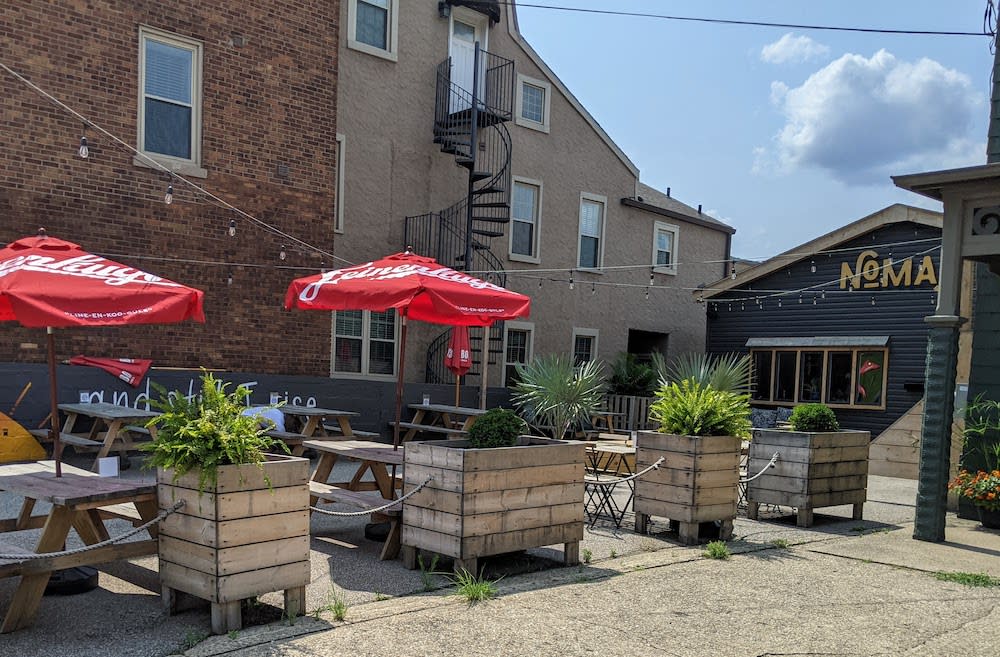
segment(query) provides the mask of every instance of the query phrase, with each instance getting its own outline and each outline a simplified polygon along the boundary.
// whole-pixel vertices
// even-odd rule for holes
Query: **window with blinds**
[[[164,156],[178,160],[196,162],[200,159],[198,153],[199,119],[201,43],[144,28],[140,33],[140,150],[146,153]]]
[[[604,202],[591,198],[584,197],[581,201],[579,229],[579,254],[578,267],[583,268],[599,268],[602,264],[602,241],[605,206]]]
[[[540,186],[516,180],[513,185],[511,227],[511,254],[533,258],[538,258],[537,240]]]

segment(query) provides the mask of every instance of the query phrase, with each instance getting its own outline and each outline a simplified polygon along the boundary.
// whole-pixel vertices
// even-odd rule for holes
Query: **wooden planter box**
[[[240,600],[284,589],[286,613],[291,616],[305,612],[305,586],[310,582],[310,559],[308,493],[309,460],[303,458],[269,454],[263,470],[253,465],[219,467],[216,488],[199,493],[197,471],[189,472],[174,482],[172,470],[157,470],[159,509],[168,509],[181,499],[186,503],[179,511],[167,517],[159,526],[159,569],[165,607],[172,613],[176,606],[176,590],[210,601],[212,605],[212,630],[218,634],[241,628]],[[264,480],[265,471],[271,486]]]
[[[647,533],[649,516],[665,517],[678,523],[679,540],[684,544],[694,544],[700,541],[700,523],[721,522],[718,539],[725,540],[731,539],[737,507],[737,493],[741,439],[737,437],[721,436],[697,437],[648,432],[639,432],[638,437],[636,471],[644,470],[663,456],[665,460],[658,470],[652,470],[636,480],[634,503],[637,533]]]
[[[463,569],[477,574],[477,558],[563,542],[566,564],[579,563],[579,542],[583,539],[585,443],[523,436],[515,447],[469,449],[467,440],[408,442],[405,448],[405,490],[411,490],[430,476],[434,479],[416,494],[403,502],[402,539],[404,565],[415,569],[417,548],[455,558],[455,571]]]
[[[812,526],[814,508],[850,504],[854,504],[853,519],[862,520],[863,506],[866,500],[870,435],[867,431],[843,431],[818,433],[763,429],[756,429],[750,446],[747,476],[753,476],[766,466],[776,451],[779,455],[775,467],[767,469],[760,477],[749,482],[747,486],[748,518],[757,519],[760,504],[773,504],[797,508],[797,525],[801,527]]]

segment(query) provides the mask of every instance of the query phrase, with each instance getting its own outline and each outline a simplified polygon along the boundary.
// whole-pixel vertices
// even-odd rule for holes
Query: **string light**
[[[817,305],[817,300],[816,296],[813,296],[812,303],[814,306]]]
[[[730,276],[731,280],[736,280],[737,277],[737,273],[735,261],[733,261],[731,265],[731,271]]]
[[[229,224],[228,231],[228,235],[231,237],[235,237],[237,228],[236,224],[235,219],[231,219]]]
[[[283,246],[282,244],[280,249],[279,256],[279,260],[284,261],[286,260],[287,256],[285,248],[284,244]]]
[[[654,272],[651,268],[650,273],[649,284],[650,286],[654,285]]]
[[[574,283],[574,279],[572,271],[571,270],[569,281],[569,290],[573,290],[575,286]]]
[[[801,293],[799,294],[798,303],[801,304],[803,303],[803,297]]]
[[[812,258],[811,263],[810,270],[812,273],[816,273],[817,269],[814,258],[813,260]]]
[[[648,300],[649,298],[649,290],[648,286],[645,290],[645,299]]]
[[[173,192],[174,192],[173,188],[172,183],[168,183],[168,184],[164,198],[164,203],[168,205],[172,204],[173,200]]]
[[[728,309],[731,313],[732,309],[732,303],[729,303],[728,305]]]
[[[871,300],[870,302],[872,307],[876,306],[876,300],[874,295],[871,296]]]
[[[778,302],[778,304],[777,304],[780,309],[782,306],[782,301],[779,297]]]
[[[596,282],[592,282],[592,288],[591,292],[593,296],[594,295],[596,294]]]
[[[539,278],[538,283],[538,288],[540,289],[542,288],[543,280],[542,278]]]
[[[233,281],[233,275],[231,271],[228,273],[227,280],[227,285],[232,285]]]
[[[821,291],[821,298],[825,299],[826,297],[825,289]]]
[[[78,152],[79,157],[86,160],[89,156],[89,149],[87,140],[86,135],[86,124],[84,124]]]

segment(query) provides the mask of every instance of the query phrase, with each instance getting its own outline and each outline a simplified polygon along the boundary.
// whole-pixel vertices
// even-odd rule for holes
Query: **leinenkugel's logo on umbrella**
[[[0,278],[21,270],[52,274],[82,277],[101,280],[108,285],[120,286],[135,282],[162,286],[179,287],[178,284],[140,270],[113,264],[99,256],[88,254],[62,260],[53,257],[33,255],[19,256],[0,262]]]
[[[484,289],[507,293],[506,289],[446,267],[433,268],[422,265],[410,264],[403,264],[391,267],[373,267],[373,261],[365,264],[323,273],[320,278],[304,287],[299,296],[300,301],[311,302],[318,296],[320,288],[326,285],[336,285],[342,281],[357,280],[385,280],[402,278],[419,274],[465,285],[480,290]]]

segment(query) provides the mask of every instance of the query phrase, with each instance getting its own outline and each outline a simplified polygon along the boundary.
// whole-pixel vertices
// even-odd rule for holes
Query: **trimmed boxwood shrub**
[[[508,447],[515,445],[517,437],[526,430],[526,424],[513,410],[496,408],[488,411],[477,419],[468,432],[468,439],[472,448]]]
[[[833,411],[825,405],[820,403],[801,404],[795,407],[789,419],[792,430],[803,432],[818,432],[839,431],[839,424]]]

